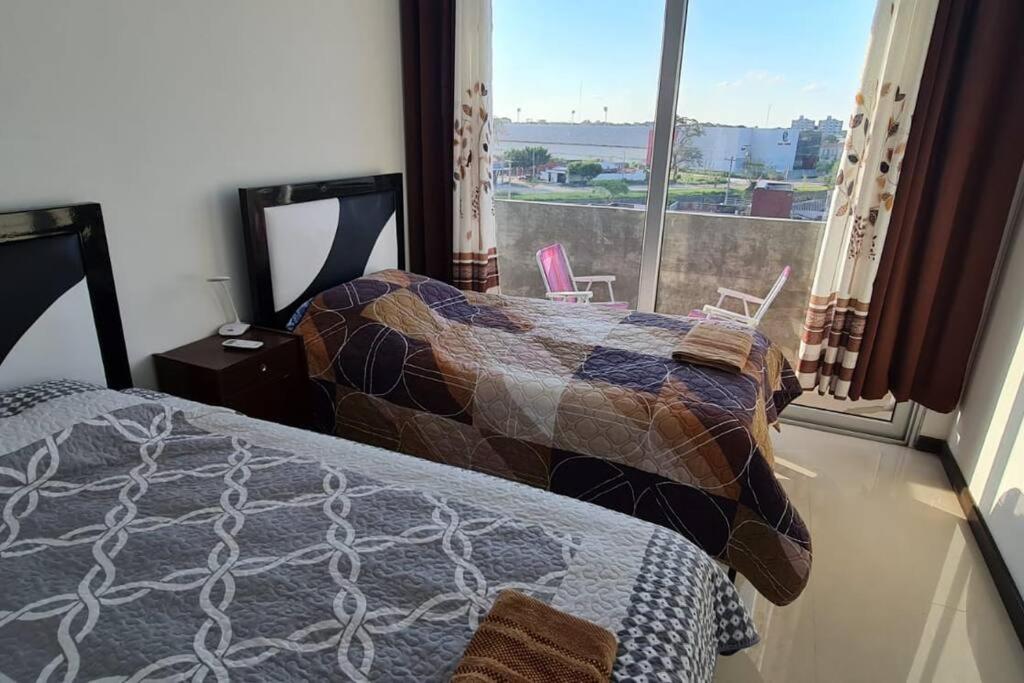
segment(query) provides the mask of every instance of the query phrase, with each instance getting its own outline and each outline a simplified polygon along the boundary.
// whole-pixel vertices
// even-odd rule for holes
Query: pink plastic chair
[[[737,321],[756,329],[772,303],[781,291],[792,272],[792,268],[787,264],[766,296],[762,298],[720,286],[717,290],[720,296],[716,305],[707,304],[700,310],[691,311],[690,315],[694,317],[714,319],[719,318]],[[742,302],[744,313],[740,313],[721,308],[727,299],[736,299]],[[751,314],[751,305],[757,305],[756,309]]]
[[[549,300],[570,303],[591,303],[593,295],[592,287],[594,283],[606,283],[608,290],[609,302],[594,302],[595,304],[620,308],[628,308],[628,303],[615,301],[612,284],[616,278],[612,275],[574,276],[562,243],[554,243],[536,251],[536,257],[546,289],[546,296]],[[577,287],[581,284],[585,284],[584,290]]]

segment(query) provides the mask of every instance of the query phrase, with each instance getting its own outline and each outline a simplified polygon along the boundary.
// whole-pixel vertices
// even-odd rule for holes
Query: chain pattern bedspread
[[[509,482],[333,438],[255,421],[227,411],[145,392],[114,392],[76,383],[50,383],[21,391],[0,420],[0,577],[0,676],[20,680],[218,678],[385,680],[447,680],[473,631],[500,589],[514,588],[611,629],[621,641],[615,679],[711,680],[716,653],[740,649],[757,641],[754,629],[732,586],[714,562],[680,535],[610,511]]]

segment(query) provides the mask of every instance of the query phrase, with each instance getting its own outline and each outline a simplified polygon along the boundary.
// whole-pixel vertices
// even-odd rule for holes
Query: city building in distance
[[[801,115],[787,127],[757,127],[699,124],[699,134],[689,134],[684,146],[696,149],[686,167],[696,170],[741,173],[753,163],[786,177],[812,174],[822,161],[830,162],[838,157],[845,134],[842,120],[829,116],[816,122]],[[495,152],[499,159],[510,150],[537,146],[544,147],[552,157],[564,162],[579,160],[596,160],[624,168],[649,166],[653,137],[654,123],[611,124],[590,122],[574,123],[529,122],[517,123],[507,119],[497,119]],[[567,174],[561,168],[559,172],[544,175],[549,182],[566,182]]]

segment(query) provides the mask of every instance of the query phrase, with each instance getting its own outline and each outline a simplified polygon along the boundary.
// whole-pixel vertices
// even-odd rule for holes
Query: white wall
[[[940,413],[926,409],[920,430],[920,435],[946,440],[947,436],[952,428],[955,420],[955,411],[950,413]]]
[[[705,169],[727,172],[730,166],[730,157],[734,158],[732,169],[734,173],[742,170],[748,153],[752,160],[764,163],[778,171],[784,173],[792,169],[794,163],[799,132],[794,129],[733,127],[725,126],[704,126],[702,135],[693,139],[692,145],[701,151]],[[783,143],[783,134],[787,134],[788,143]]]
[[[1020,590],[1024,591],[1024,447],[1024,287],[1024,218],[1019,217],[1014,233],[1011,237],[993,300],[965,393],[948,437],[948,442],[981,511]]]
[[[214,273],[230,273],[244,312],[249,310],[237,187],[404,170],[398,4],[389,0],[0,0],[0,211],[97,200],[103,207],[129,353],[137,385],[154,383],[149,355],[211,333],[228,315],[203,278]]]

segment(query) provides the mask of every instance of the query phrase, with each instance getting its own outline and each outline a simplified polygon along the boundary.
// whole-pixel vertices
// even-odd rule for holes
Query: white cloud
[[[810,93],[819,92],[827,88],[827,85],[821,82],[810,82],[801,87],[801,92]]]

